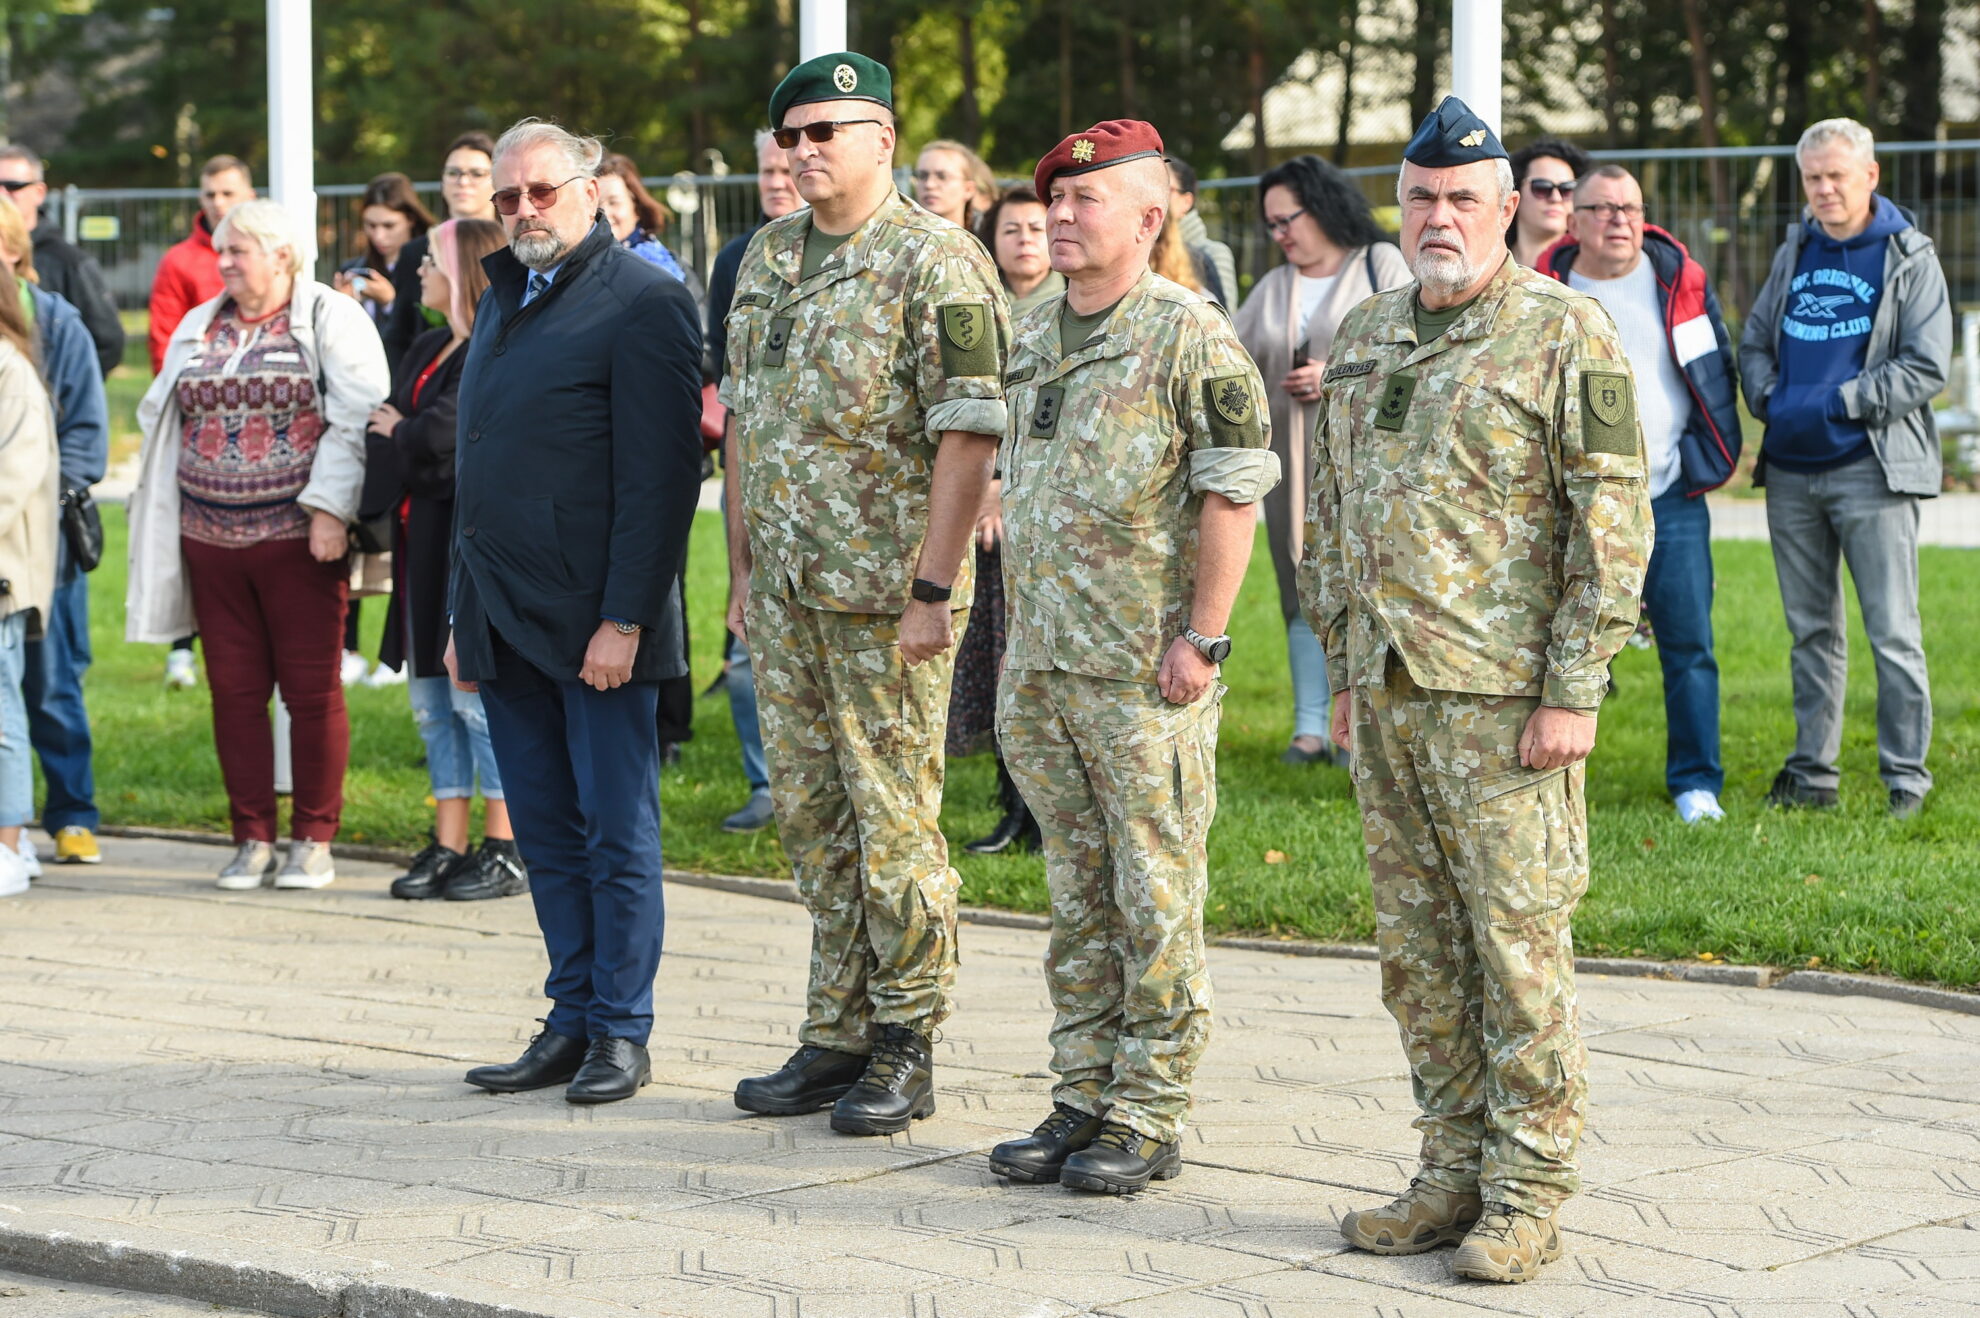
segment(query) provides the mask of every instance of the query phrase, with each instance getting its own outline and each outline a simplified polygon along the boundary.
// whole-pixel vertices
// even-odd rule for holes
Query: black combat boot
[[[856,1084],[834,1105],[831,1126],[837,1132],[858,1135],[892,1134],[905,1130],[912,1121],[933,1115],[935,1102],[932,1080],[932,1055],[929,1040],[906,1025],[886,1024],[877,1027],[877,1040],[865,1071]]]
[[[989,1168],[995,1174],[1021,1183],[1057,1183],[1060,1179],[1062,1166],[1069,1155],[1087,1148],[1102,1130],[1102,1119],[1059,1102],[1048,1117],[1036,1127],[1031,1136],[998,1144],[989,1155]]]
[[[1129,1194],[1144,1188],[1150,1180],[1169,1180],[1181,1175],[1180,1141],[1165,1144],[1113,1121],[1106,1121],[1099,1134],[1088,1147],[1069,1156],[1062,1165],[1060,1183],[1074,1188],[1102,1193]]]
[[[1038,824],[1008,771],[1000,755],[997,760],[998,798],[1005,812],[997,824],[988,835],[965,844],[964,850],[976,854],[998,854],[1014,847],[1020,851],[1035,851],[1041,843]]]
[[[737,1086],[733,1099],[739,1109],[765,1115],[796,1115],[810,1113],[833,1105],[851,1089],[867,1068],[868,1057],[840,1052],[807,1043],[795,1052],[782,1068],[768,1075],[744,1079]]]
[[[430,843],[415,856],[407,872],[393,881],[390,889],[392,897],[409,900],[421,900],[437,898],[441,896],[449,880],[469,863],[472,856],[444,846],[430,836]]]

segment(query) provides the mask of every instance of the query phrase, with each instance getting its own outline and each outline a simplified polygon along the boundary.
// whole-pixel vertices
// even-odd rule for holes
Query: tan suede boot
[[[1455,1275],[1486,1281],[1516,1283],[1533,1280],[1544,1265],[1561,1257],[1564,1251],[1558,1229],[1552,1217],[1543,1218],[1500,1204],[1487,1204],[1482,1216],[1466,1237],[1451,1261]]]
[[[1384,1255],[1416,1254],[1463,1240],[1467,1230],[1481,1216],[1482,1206],[1479,1194],[1455,1192],[1425,1185],[1414,1179],[1406,1192],[1385,1207],[1348,1213],[1342,1220],[1340,1229],[1345,1239],[1357,1249]]]

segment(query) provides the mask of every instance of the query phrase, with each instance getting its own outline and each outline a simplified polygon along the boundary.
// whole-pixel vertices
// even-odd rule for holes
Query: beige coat
[[[183,420],[177,401],[177,381],[228,294],[223,293],[190,311],[171,337],[161,369],[139,405],[137,417],[142,436],[138,481],[129,500],[129,570],[126,606],[126,640],[165,645],[196,630],[180,542],[180,492],[176,468],[183,443]],[[378,331],[357,301],[305,277],[297,278],[291,298],[291,328],[322,387],[320,403],[326,426],[312,462],[310,479],[296,501],[304,507],[328,512],[347,523],[355,520],[364,477],[365,431],[371,411],[388,396],[390,377]]]
[[[1270,549],[1278,584],[1283,616],[1289,621],[1298,614],[1296,571],[1300,556],[1307,491],[1308,448],[1316,417],[1314,407],[1293,398],[1279,384],[1292,368],[1293,353],[1299,345],[1297,269],[1283,264],[1264,274],[1233,319],[1240,338],[1260,370],[1270,402],[1273,450],[1279,454],[1285,479],[1264,499]],[[1348,311],[1374,293],[1409,283],[1411,277],[1401,252],[1389,243],[1352,251],[1342,263],[1336,281],[1308,324],[1305,337],[1312,361],[1326,362],[1335,331]]]
[[[44,630],[55,584],[60,488],[60,471],[53,406],[35,364],[9,343],[0,340],[0,581],[7,588],[0,598],[0,617],[29,610],[28,637],[39,638]]]

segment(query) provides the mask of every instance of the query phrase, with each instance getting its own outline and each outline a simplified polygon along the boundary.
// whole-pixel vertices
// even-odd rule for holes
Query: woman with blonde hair
[[[25,683],[27,641],[41,636],[49,616],[54,588],[59,467],[53,406],[39,368],[34,333],[26,314],[23,282],[10,271],[0,270],[0,897],[26,892],[31,872],[19,852],[21,837],[34,814],[34,788]]]
[[[1171,210],[1166,216],[1152,251],[1150,263],[1155,273],[1221,304],[1226,303],[1225,291],[1209,261],[1190,249],[1183,237],[1180,218]]]
[[[924,208],[973,232],[980,219],[997,199],[999,193],[994,174],[986,163],[974,150],[955,140],[939,139],[925,145],[920,152],[913,172],[917,200]]]
[[[295,221],[279,203],[256,199],[231,209],[213,234],[223,291],[190,311],[170,337],[163,365],[138,408],[142,440],[138,483],[131,496],[126,626],[129,641],[164,643],[198,631],[206,652],[217,754],[228,795],[236,853],[219,874],[218,886],[229,889],[322,887],[335,879],[329,845],[340,825],[350,728],[339,673],[348,578],[349,525],[357,515],[364,470],[365,420],[388,392],[389,374],[379,335],[358,302],[312,279],[301,262]],[[277,874],[274,751],[268,708],[277,685],[291,718],[292,818],[287,859]]]

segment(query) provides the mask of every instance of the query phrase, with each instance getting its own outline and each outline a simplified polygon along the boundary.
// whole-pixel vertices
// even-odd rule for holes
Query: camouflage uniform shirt
[[[904,608],[926,528],[932,471],[943,431],[1002,436],[1007,426],[1000,371],[1010,333],[1003,295],[990,259],[973,236],[895,193],[807,279],[800,274],[812,214],[807,208],[766,224],[753,238],[741,263],[727,327],[729,360],[720,399],[733,412],[742,506],[758,572],[786,582],[797,603],[827,611],[896,615]],[[970,566],[966,556],[954,593],[970,598]]]
[[[1019,322],[1005,381],[1013,419],[1000,456],[1006,545],[1003,557],[1008,607],[1006,669],[1058,670],[1101,678],[1154,683],[1165,651],[1189,624],[1203,496],[1212,491],[1241,504],[1254,503],[1278,482],[1278,458],[1270,449],[1261,378],[1220,307],[1149,271],[1128,293],[1099,332],[1062,359],[1060,339],[1061,294],[1036,307]]]
[[[1375,295],[1348,313],[1333,343],[1312,450],[1312,482],[1301,584],[1302,605],[1325,650],[1331,689],[1382,684],[1386,652],[1394,650],[1421,688],[1502,696],[1538,696],[1549,706],[1593,710],[1607,692],[1609,662],[1634,629],[1652,539],[1644,454],[1629,365],[1613,322],[1596,300],[1508,259],[1472,305],[1433,343],[1418,344],[1414,313],[1417,284]]]

